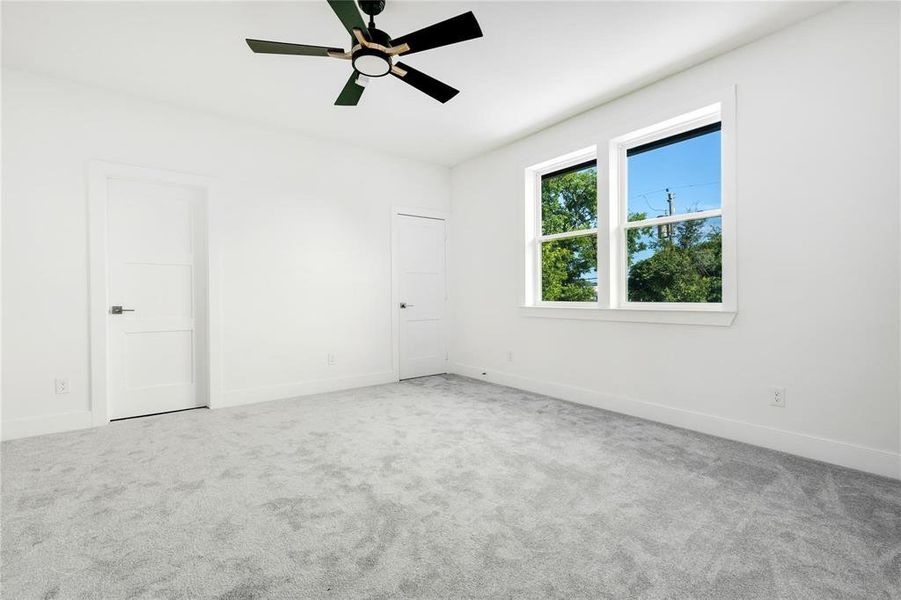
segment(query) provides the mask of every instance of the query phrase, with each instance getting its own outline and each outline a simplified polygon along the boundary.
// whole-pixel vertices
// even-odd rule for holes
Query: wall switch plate
[[[328,365],[335,365],[336,363],[336,358],[334,354],[328,354],[327,357],[327,361]]]
[[[507,362],[513,362],[513,355],[512,351],[508,350],[506,354],[506,358]]]
[[[776,407],[785,407],[786,403],[786,392],[785,388],[776,387],[772,387],[770,390],[770,405]]]
[[[62,394],[68,394],[70,390],[69,382],[68,378],[55,378],[55,392],[57,395]]]

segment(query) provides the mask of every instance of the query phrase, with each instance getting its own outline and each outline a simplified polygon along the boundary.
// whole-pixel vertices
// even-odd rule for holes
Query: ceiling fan
[[[337,99],[335,105],[357,105],[370,77],[382,77],[390,74],[444,104],[460,91],[401,62],[396,62],[398,57],[477,38],[483,35],[474,13],[468,12],[394,39],[375,27],[374,17],[385,9],[385,0],[359,0],[359,7],[370,17],[367,27],[353,0],[326,0],[352,38],[349,52],[338,48],[297,44],[251,39],[245,40],[254,53],[332,57],[344,60],[350,60],[354,70]]]

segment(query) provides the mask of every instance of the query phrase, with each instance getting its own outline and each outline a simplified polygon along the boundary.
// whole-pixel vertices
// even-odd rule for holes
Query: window
[[[623,287],[625,303],[722,303],[721,148],[721,123],[718,121],[659,139],[625,148],[625,208],[620,226],[624,228],[626,275]]]
[[[541,301],[597,302],[597,162],[592,160],[540,175],[540,232],[538,239],[540,246],[541,282]]]
[[[533,316],[721,324],[730,324],[735,313],[734,190],[733,178],[734,132],[734,91],[716,102],[694,111],[603,141],[599,146],[607,155],[600,155],[595,146],[527,169],[527,191],[526,314]],[[599,172],[598,165],[610,165]]]

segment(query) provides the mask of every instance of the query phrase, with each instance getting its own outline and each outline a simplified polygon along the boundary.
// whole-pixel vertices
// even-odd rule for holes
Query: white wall
[[[213,221],[222,244],[223,400],[227,404],[286,397],[302,393],[392,380],[390,226],[392,204],[449,210],[449,169],[381,156],[369,152],[19,72],[3,70],[2,295],[2,410],[4,438],[83,426],[90,424],[86,174],[89,160],[96,159],[217,177],[219,194],[212,202]],[[69,377],[71,394],[54,395],[55,377]],[[327,366],[327,353],[336,354],[337,365]]]
[[[842,6],[501,149],[458,165],[452,170],[451,303],[455,328],[451,349],[452,370],[492,380],[879,473],[899,477],[899,92],[898,6],[893,4],[854,4]],[[663,112],[672,102],[717,90],[737,84],[738,237],[739,313],[731,328],[526,318],[517,311],[523,297],[524,224],[523,169],[528,166],[606,140]],[[768,386],[787,387],[787,408],[768,406]]]

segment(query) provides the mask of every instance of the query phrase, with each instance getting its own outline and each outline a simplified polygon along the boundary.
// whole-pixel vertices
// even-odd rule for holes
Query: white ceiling
[[[247,37],[330,46],[347,46],[348,36],[324,0],[301,2],[2,2],[2,64],[44,73],[176,104],[384,150],[395,154],[449,165],[501,145],[647,83],[741,45],[829,7],[825,2],[417,2],[390,0],[376,24],[394,37],[473,9],[485,34],[483,38],[410,56],[405,62],[461,90],[460,94],[444,106],[391,77],[371,81],[358,107],[337,107],[332,104],[350,74],[349,63],[328,58],[253,55],[242,40]]]

